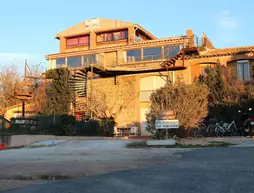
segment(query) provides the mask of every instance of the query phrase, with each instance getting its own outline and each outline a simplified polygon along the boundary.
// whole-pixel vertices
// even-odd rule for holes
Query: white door
[[[140,115],[141,129],[141,136],[149,136],[152,134],[148,132],[146,130],[147,121],[146,123],[146,115],[148,111],[149,113],[149,109],[147,108],[141,108],[140,111]]]

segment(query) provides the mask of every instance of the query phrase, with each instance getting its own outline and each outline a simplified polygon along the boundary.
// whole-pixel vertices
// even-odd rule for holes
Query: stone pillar
[[[188,36],[190,39],[189,43],[189,47],[194,47],[194,34],[192,30],[190,29],[186,31],[187,38]]]
[[[60,37],[60,52],[64,52],[66,48],[66,38],[62,37]]]
[[[97,40],[96,35],[92,30],[90,33],[90,42],[89,49],[93,49],[96,48],[96,38]]]

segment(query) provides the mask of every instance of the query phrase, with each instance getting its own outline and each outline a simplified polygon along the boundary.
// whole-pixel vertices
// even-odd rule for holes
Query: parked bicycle
[[[206,131],[206,126],[205,121],[203,118],[199,123],[197,127],[195,128],[190,129],[189,133],[192,137],[196,138],[200,138],[205,137]]]
[[[216,125],[214,129],[216,131],[214,131],[216,136],[235,136],[237,133],[238,129],[236,124],[234,120],[230,123],[223,122],[219,123],[216,123]]]
[[[210,124],[207,127],[207,132],[208,132],[210,136],[234,136],[239,135],[244,136],[248,136],[252,135],[252,131],[254,127],[254,118],[250,116],[250,114],[249,112],[253,109],[249,107],[248,112],[247,112],[240,110],[238,110],[238,119],[237,117],[229,123],[225,121],[218,121],[218,119],[217,118],[211,119],[209,120]],[[234,120],[239,120],[237,121]]]

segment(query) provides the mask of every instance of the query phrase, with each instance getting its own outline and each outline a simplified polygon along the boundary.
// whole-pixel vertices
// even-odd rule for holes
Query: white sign
[[[98,29],[99,27],[99,19],[95,18],[97,19],[92,19],[85,21],[85,27],[89,29]]]
[[[158,129],[178,129],[179,127],[179,120],[156,120],[155,123],[155,128]]]

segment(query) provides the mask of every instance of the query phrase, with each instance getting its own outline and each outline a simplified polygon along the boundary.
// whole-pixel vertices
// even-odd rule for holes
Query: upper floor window
[[[69,46],[73,46],[87,44],[89,43],[89,36],[87,35],[85,36],[74,37],[68,38],[66,39],[66,43],[67,47]]]
[[[144,48],[143,59],[146,60],[157,60],[162,58],[162,51],[161,47],[158,47],[154,48]]]
[[[180,52],[180,46],[178,45],[167,45],[169,46],[164,46],[164,58],[171,58],[173,57]]]
[[[97,64],[96,57],[96,55],[94,54],[90,55],[85,55],[83,58],[84,62],[83,60],[84,66],[89,66],[91,64]]]
[[[65,58],[57,58],[56,61],[56,65],[57,69],[59,67],[61,67],[65,65]]]
[[[76,68],[81,66],[81,56],[76,56],[72,57],[68,57],[67,60],[68,67],[72,68]]]
[[[122,30],[120,31],[112,32],[102,33],[97,35],[97,42],[101,42],[114,41],[126,39],[128,38],[128,31],[126,30]]]
[[[238,61],[237,64],[237,71],[239,80],[249,81],[250,79],[249,65],[249,61],[248,60],[244,60],[242,61]]]
[[[140,61],[141,59],[141,49],[137,49],[135,50],[127,50],[126,52],[127,58],[127,62],[131,62]]]

